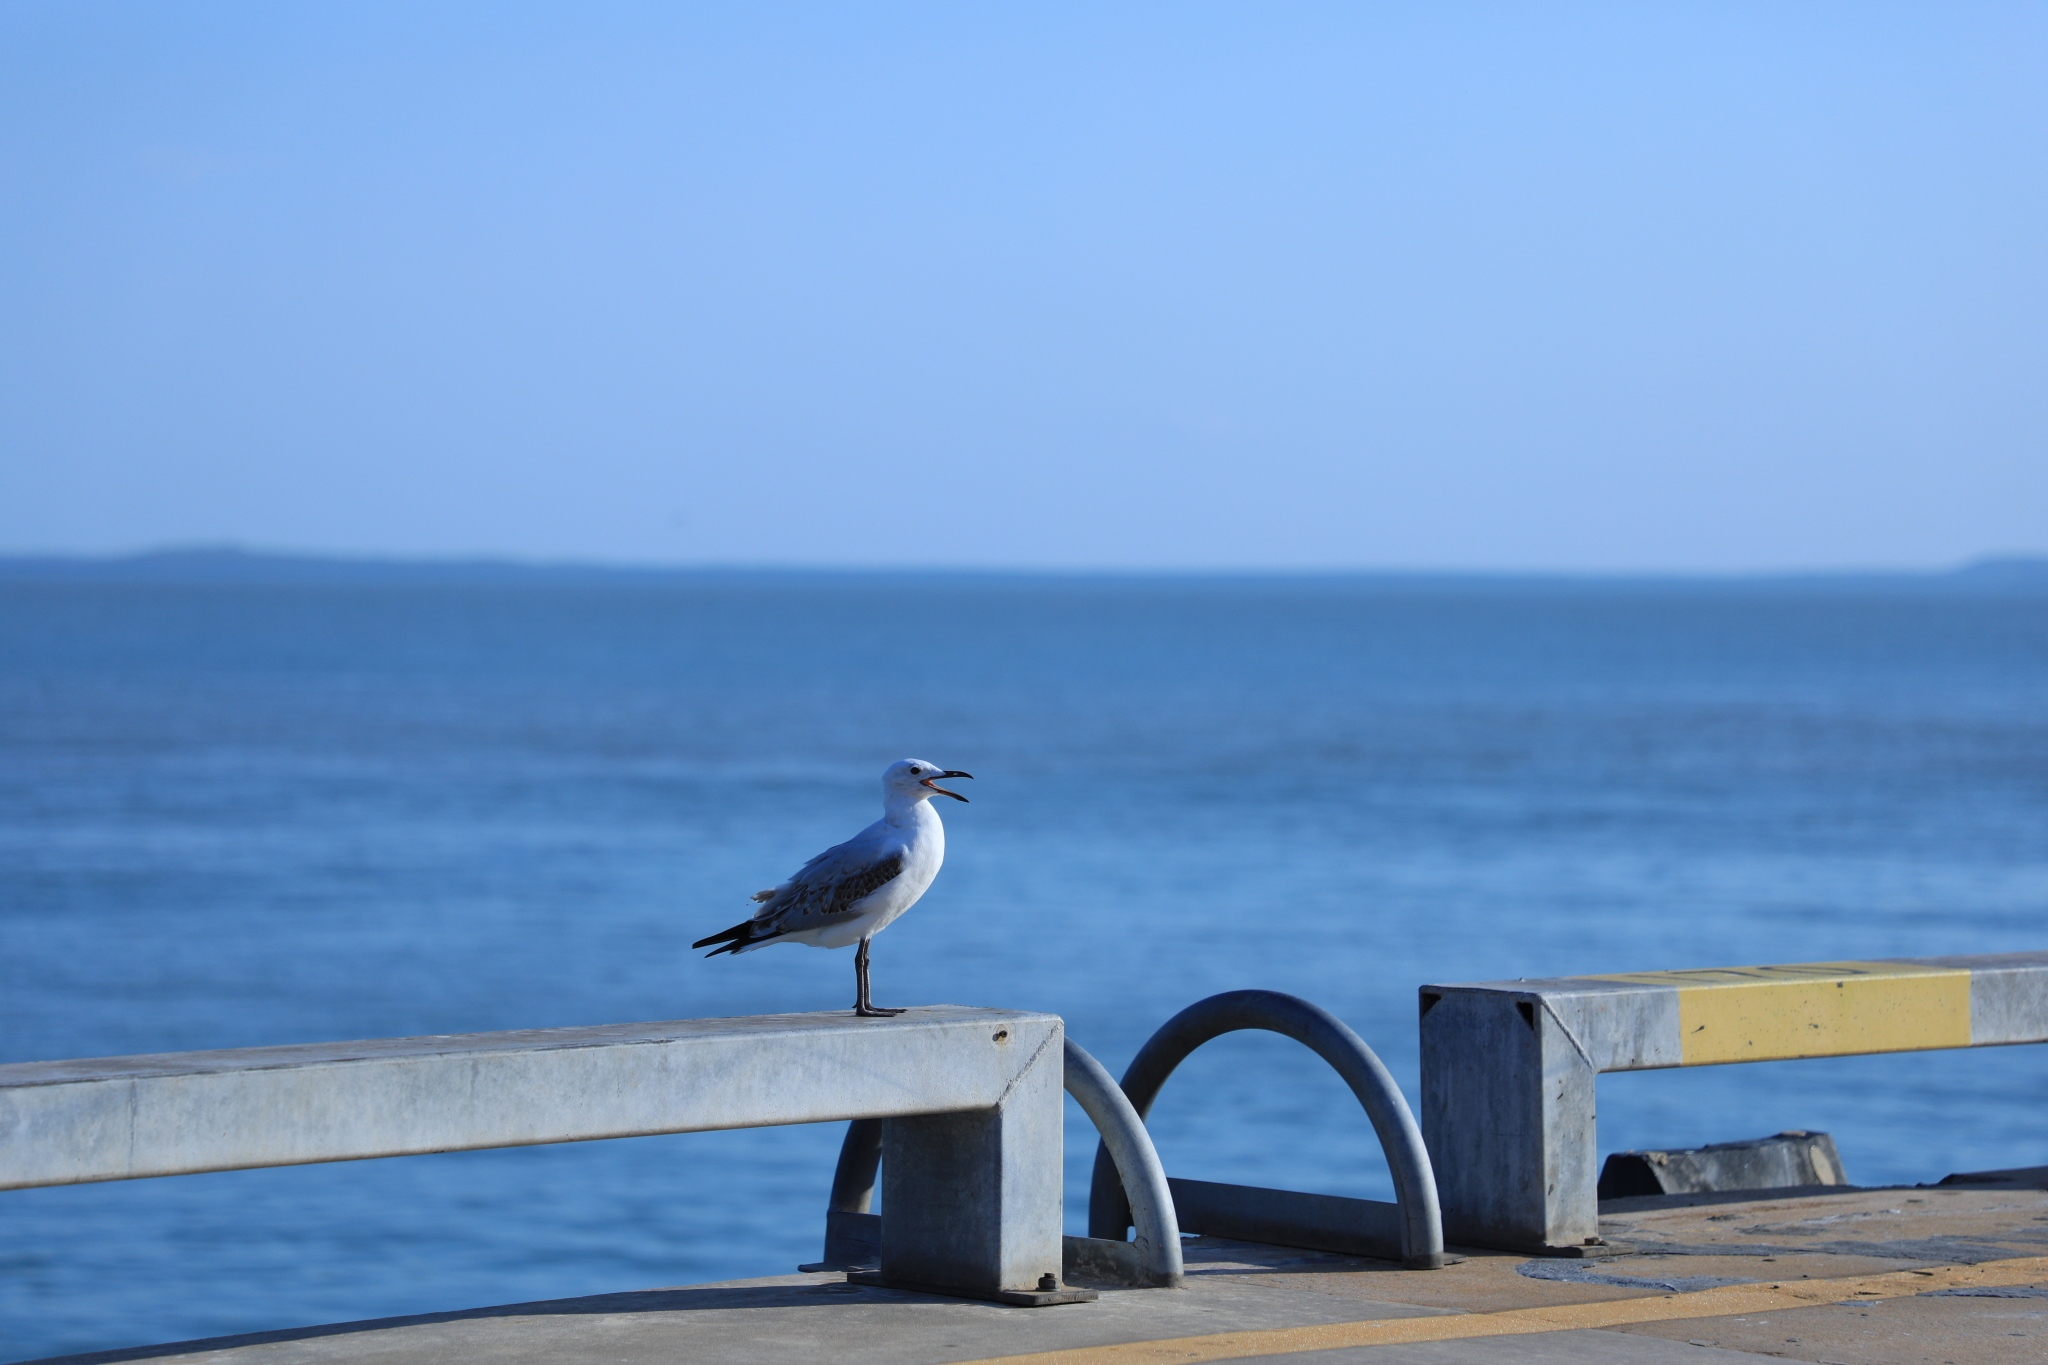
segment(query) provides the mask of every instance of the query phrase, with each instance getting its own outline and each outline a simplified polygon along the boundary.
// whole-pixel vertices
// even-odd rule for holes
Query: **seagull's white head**
[[[936,785],[937,779],[972,778],[971,774],[956,770],[944,770],[935,765],[920,759],[903,759],[889,766],[883,777],[885,796],[915,801],[928,799],[935,794],[942,794],[964,802],[969,799],[958,793]]]

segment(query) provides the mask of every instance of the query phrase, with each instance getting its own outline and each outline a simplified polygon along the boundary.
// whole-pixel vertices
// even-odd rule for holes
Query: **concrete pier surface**
[[[2048,1170],[1920,1188],[1804,1190],[1633,1198],[1602,1204],[1601,1231],[1613,1254],[1569,1259],[1452,1248],[1461,1259],[1439,1271],[1402,1271],[1393,1263],[1206,1238],[1186,1242],[1187,1289],[1104,1289],[1096,1302],[1026,1309],[850,1285],[838,1274],[800,1274],[292,1330],[64,1357],[62,1365],[446,1365],[470,1362],[534,1365],[782,1365],[813,1361],[847,1365],[1116,1365],[1253,1360],[1321,1365],[1485,1365],[1494,1362],[1642,1365],[1787,1360],[1863,1365],[2007,1365],[2048,1359]]]

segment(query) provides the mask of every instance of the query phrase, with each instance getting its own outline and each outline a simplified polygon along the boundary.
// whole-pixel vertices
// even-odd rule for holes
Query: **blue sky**
[[[473,554],[683,563],[1659,570],[1941,565],[1992,552],[2048,552],[2048,8],[2037,4],[822,4],[212,3],[9,0],[0,25],[0,551],[112,551],[195,542],[383,554]]]

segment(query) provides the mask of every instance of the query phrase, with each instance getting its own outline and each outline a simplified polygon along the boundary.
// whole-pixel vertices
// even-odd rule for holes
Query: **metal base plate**
[[[1537,1257],[1580,1259],[1610,1258],[1635,1254],[1635,1248],[1632,1244],[1603,1241],[1597,1243],[1530,1246],[1501,1246],[1494,1248]]]
[[[1080,1288],[1064,1288],[1056,1290],[993,1290],[981,1291],[963,1288],[934,1286],[888,1278],[876,1271],[849,1271],[846,1277],[848,1283],[922,1294],[979,1300],[1012,1306],[1033,1307],[1093,1301],[1099,1297],[1097,1290]]]

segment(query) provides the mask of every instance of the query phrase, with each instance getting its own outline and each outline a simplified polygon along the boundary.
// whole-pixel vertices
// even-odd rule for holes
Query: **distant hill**
[[[1976,585],[2005,587],[2038,590],[2048,589],[2048,558],[2028,557],[1994,557],[1974,562],[1954,571],[1949,577]]]
[[[323,556],[260,552],[231,547],[169,548],[122,556],[0,556],[0,581],[100,582],[211,585],[480,585],[608,583],[675,577],[673,570],[577,564],[537,564],[508,560],[476,559],[453,560]]]
[[[889,579],[952,582],[1311,584],[1323,587],[1459,591],[1546,590],[1799,591],[2048,594],[2048,557],[1996,556],[1944,571],[1665,575],[1527,573],[1206,571],[1067,571],[698,567],[541,563],[504,559],[409,559],[283,554],[228,547],[169,548],[123,556],[0,556],[0,583],[45,583],[218,586],[407,586],[494,587],[653,586],[726,582],[813,582]]]

